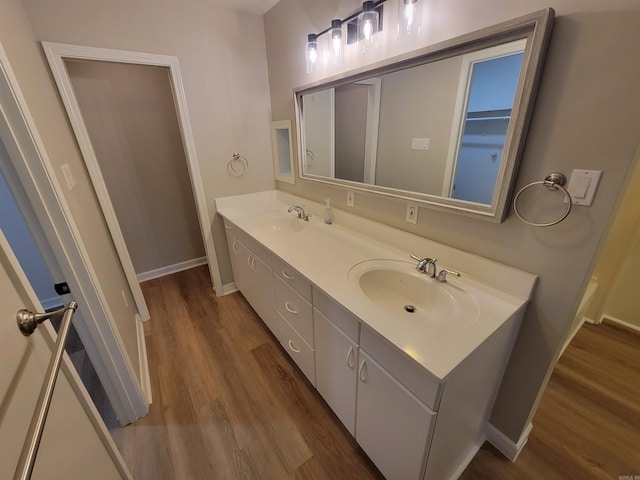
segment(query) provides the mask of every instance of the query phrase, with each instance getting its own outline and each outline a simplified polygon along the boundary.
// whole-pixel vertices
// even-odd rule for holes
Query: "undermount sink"
[[[258,221],[258,226],[268,232],[287,234],[288,233],[294,233],[302,230],[304,226],[305,221],[292,214],[280,213],[275,213],[271,214],[266,214],[260,217]]]
[[[355,265],[349,271],[349,280],[377,307],[387,314],[417,321],[424,321],[445,329],[457,329],[472,325],[479,319],[479,307],[474,295],[460,286],[448,282],[440,283],[415,269],[415,263],[393,260],[369,260]]]

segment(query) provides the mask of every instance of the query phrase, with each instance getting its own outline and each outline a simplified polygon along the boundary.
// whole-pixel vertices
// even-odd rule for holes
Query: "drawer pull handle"
[[[361,382],[366,383],[367,383],[367,374],[366,363],[364,359],[363,359],[360,365],[359,370],[359,377]]]
[[[295,278],[295,277],[290,275],[286,270],[282,270],[282,276],[287,279],[292,280],[296,279]]]
[[[300,350],[296,348],[291,339],[290,341],[289,339],[288,344],[290,349],[294,352],[298,354],[302,353],[301,352]]]
[[[233,226],[229,225],[225,223],[224,225],[225,229],[229,229],[229,230],[233,229]]]
[[[247,262],[249,267],[253,272],[257,272],[256,266],[256,258],[250,255],[247,258]]]
[[[287,302],[285,302],[285,307],[287,311],[293,314],[298,314],[298,311],[294,308],[296,307],[292,306]]]
[[[348,367],[348,368],[353,370],[355,366],[354,357],[354,350],[352,346],[351,346],[348,351],[346,357],[346,363]]]
[[[234,253],[238,253],[240,251],[237,248],[238,239],[234,239],[232,246],[232,249]]]

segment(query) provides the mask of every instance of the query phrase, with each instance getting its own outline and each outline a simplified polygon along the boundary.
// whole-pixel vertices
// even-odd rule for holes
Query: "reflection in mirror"
[[[436,47],[424,55],[353,76],[298,90],[296,96],[298,112],[300,151],[300,175],[307,179],[339,184],[470,212],[501,221],[504,216],[504,207],[523,144],[553,13],[550,9],[465,37],[458,42],[454,39],[442,55]],[[543,19],[545,28],[537,27]]]

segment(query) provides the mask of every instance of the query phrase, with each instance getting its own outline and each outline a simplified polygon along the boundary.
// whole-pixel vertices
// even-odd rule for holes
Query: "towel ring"
[[[248,169],[248,162],[246,158],[238,153],[234,153],[232,159],[228,162],[227,166],[227,170],[229,174],[236,177],[240,177],[244,175]]]
[[[572,208],[572,198],[568,191],[563,187],[566,183],[566,176],[561,173],[554,172],[547,175],[543,181],[536,181],[528,184],[521,188],[514,197],[513,206],[514,211],[520,220],[529,225],[537,227],[546,227],[555,225],[563,221],[569,214]],[[527,189],[535,185],[542,185],[551,190],[561,190],[568,202],[568,207],[562,216],[554,221],[546,223],[536,223],[529,220],[522,216],[517,207],[517,202],[521,194]]]

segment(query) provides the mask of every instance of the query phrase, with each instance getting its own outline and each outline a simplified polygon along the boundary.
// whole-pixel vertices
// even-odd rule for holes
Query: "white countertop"
[[[440,380],[444,380],[456,366],[503,324],[514,316],[520,314],[533,292],[537,276],[432,241],[334,208],[334,224],[323,224],[323,205],[276,190],[216,199],[216,206],[219,213],[298,271],[317,287],[359,318],[363,323],[393,344]],[[462,278],[450,278],[447,284],[439,284],[435,287],[464,289],[473,293],[479,304],[479,316],[473,324],[457,327],[442,323],[436,324],[417,321],[409,315],[387,314],[368,299],[347,276],[354,265],[367,260],[378,259],[409,261],[411,252],[421,257],[439,257],[438,269],[448,268],[461,272]],[[305,210],[312,213],[311,219],[295,232],[287,233],[274,228],[265,228],[265,217],[272,215],[287,215],[287,208],[292,205],[304,205]]]

